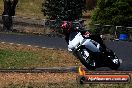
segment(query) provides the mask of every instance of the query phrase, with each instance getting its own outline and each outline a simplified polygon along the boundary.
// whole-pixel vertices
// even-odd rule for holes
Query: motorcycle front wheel
[[[87,50],[85,49],[81,49],[77,51],[76,50],[76,54],[81,63],[88,69],[91,70],[95,70],[96,68],[96,64],[94,60],[91,60],[90,56]]]
[[[110,63],[109,69],[110,68],[113,70],[118,70],[118,69],[120,66],[120,62],[118,58],[114,53],[115,52],[112,51],[108,52],[108,56]]]
[[[120,63],[119,59],[117,59],[113,58],[112,60],[111,58],[111,63],[110,68],[113,70],[118,70],[119,66],[120,68]]]

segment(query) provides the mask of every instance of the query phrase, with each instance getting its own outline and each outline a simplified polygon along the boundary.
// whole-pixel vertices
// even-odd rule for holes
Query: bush
[[[117,26],[115,25],[128,26],[132,26],[132,0],[98,0],[97,5],[97,7],[94,12],[92,16],[92,24],[99,23],[103,25],[109,25],[107,24],[112,25],[113,25]]]
[[[42,5],[42,11],[44,14],[44,15],[48,16],[49,19],[53,19],[53,20],[57,19],[66,20],[75,20],[80,18],[81,16],[82,18],[82,13],[85,9],[85,0],[45,0]]]

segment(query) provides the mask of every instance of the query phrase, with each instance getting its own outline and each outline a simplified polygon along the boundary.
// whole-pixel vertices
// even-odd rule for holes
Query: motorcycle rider
[[[84,30],[83,25],[84,21],[78,21],[78,20],[74,22],[70,21],[63,21],[61,25],[61,29],[62,29],[65,36],[65,41],[66,39],[67,44],[69,44],[69,40],[70,32],[78,31],[82,31],[80,32],[88,37],[86,38],[89,38],[96,41],[97,43],[98,41],[103,48],[101,49],[105,52],[106,51],[106,47],[104,43],[103,42],[102,38],[98,35],[93,35],[88,32],[88,30]]]

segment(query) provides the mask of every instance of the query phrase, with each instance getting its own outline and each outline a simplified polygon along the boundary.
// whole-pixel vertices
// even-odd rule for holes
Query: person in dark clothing
[[[3,30],[8,31],[12,31],[13,30],[12,27],[13,24],[12,17],[13,16],[15,15],[15,9],[18,2],[18,0],[3,0],[4,4],[4,10],[2,15],[3,25]]]

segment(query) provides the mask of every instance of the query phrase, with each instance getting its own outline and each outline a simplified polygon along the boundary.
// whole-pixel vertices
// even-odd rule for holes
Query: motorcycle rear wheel
[[[90,56],[86,56],[84,50],[86,49],[81,49],[76,52],[77,56],[80,61],[87,69],[91,70],[95,70],[96,68],[96,64],[94,60],[91,60]],[[95,65],[93,66],[92,64],[94,61]]]

